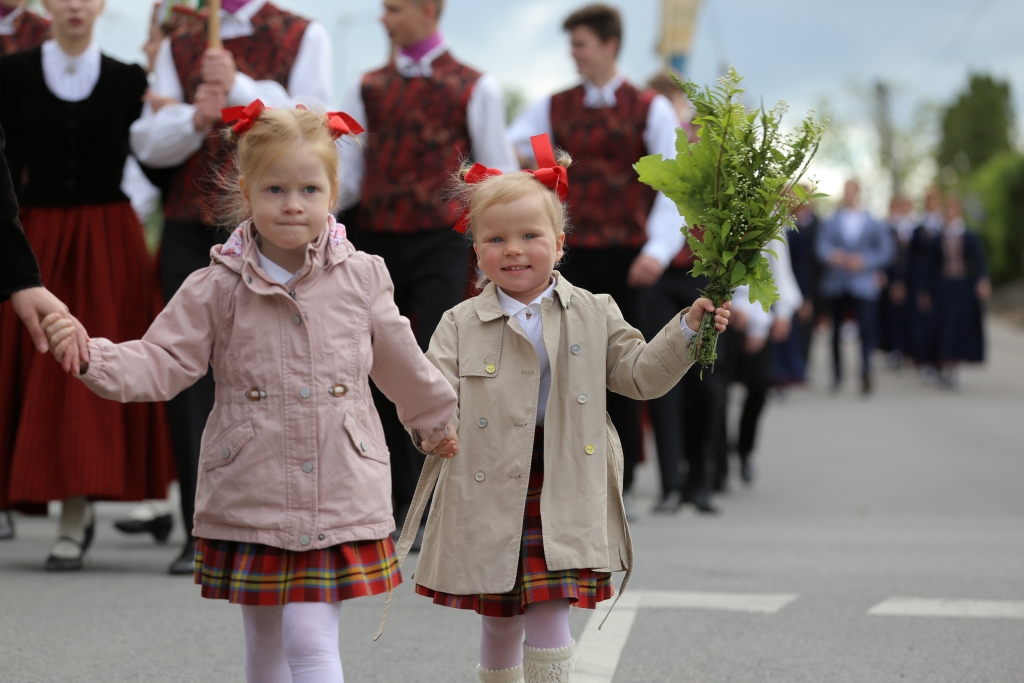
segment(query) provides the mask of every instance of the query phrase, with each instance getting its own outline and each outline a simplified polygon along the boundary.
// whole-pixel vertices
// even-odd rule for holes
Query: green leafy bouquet
[[[785,133],[779,129],[787,106],[782,101],[770,109],[747,110],[741,101],[740,76],[733,69],[714,86],[703,88],[676,80],[697,111],[693,122],[699,126],[697,143],[690,143],[684,130],[678,130],[676,159],[663,159],[661,155],[645,156],[634,165],[640,180],[672,199],[689,227],[682,228],[695,259],[692,275],[709,277],[709,283],[702,293],[718,307],[730,300],[736,287],[748,285],[751,303],[760,302],[766,311],[779,297],[764,250],[771,241],[781,237],[785,228],[793,225],[792,209],[812,197],[825,196],[808,191],[799,184],[818,148],[826,126],[809,115],[793,132]],[[714,313],[705,313],[689,357],[705,367],[713,366],[718,333],[714,325]]]

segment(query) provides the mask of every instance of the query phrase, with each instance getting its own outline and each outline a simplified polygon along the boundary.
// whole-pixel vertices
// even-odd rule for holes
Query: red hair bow
[[[352,117],[348,114],[343,112],[327,112],[327,126],[336,140],[344,135],[349,134],[355,136],[364,132],[364,128]]]
[[[503,174],[501,169],[489,168],[479,163],[475,163],[466,174],[463,181],[470,184],[476,184],[490,177],[499,176]],[[453,230],[465,235],[469,225],[470,207],[467,205]]]
[[[526,172],[533,174],[538,181],[557,193],[559,199],[563,202],[567,201],[569,187],[567,169],[557,164],[548,133],[531,137],[531,142],[538,166],[538,170],[526,170]]]
[[[229,124],[234,124],[233,130],[236,135],[241,135],[250,130],[266,108],[261,100],[257,99],[248,105],[244,106],[239,106],[222,109],[221,113],[224,123]]]

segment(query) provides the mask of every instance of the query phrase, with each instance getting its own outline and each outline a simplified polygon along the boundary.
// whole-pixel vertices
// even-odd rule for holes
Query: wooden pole
[[[206,4],[208,11],[208,48],[215,48],[219,49],[223,47],[220,35],[220,20],[221,0],[209,0]]]

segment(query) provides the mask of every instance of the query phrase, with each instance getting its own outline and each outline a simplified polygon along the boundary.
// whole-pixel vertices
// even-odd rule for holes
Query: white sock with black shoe
[[[51,556],[61,559],[74,559],[80,557],[83,553],[83,547],[86,541],[87,528],[92,521],[92,510],[87,498],[83,496],[76,496],[64,500],[62,504],[62,510],[58,533],[58,539],[51,551]]]

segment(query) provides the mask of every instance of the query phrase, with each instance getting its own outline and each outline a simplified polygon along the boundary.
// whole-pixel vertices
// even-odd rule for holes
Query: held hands
[[[16,313],[26,326],[37,349],[43,353],[52,348],[44,328],[50,319],[65,319],[73,327],[73,333],[69,333],[67,344],[63,350],[69,352],[57,356],[66,371],[80,372],[80,363],[87,363],[89,359],[88,343],[89,337],[80,322],[71,315],[66,305],[44,287],[35,287],[18,291],[11,295],[11,303]]]
[[[65,371],[80,374],[82,366],[77,362],[79,354],[79,332],[82,325],[77,321],[58,312],[54,312],[46,316],[41,322],[41,326],[46,336],[49,347],[54,356],[62,365]],[[84,327],[80,333],[85,334]]]
[[[721,307],[716,309],[710,299],[704,298],[699,298],[694,303],[687,313],[685,319],[685,323],[690,330],[695,331],[699,331],[701,320],[705,312],[713,312],[715,315],[715,327],[718,332],[724,332],[728,324],[732,302],[727,302]]]
[[[458,435],[454,427],[450,427],[441,441],[437,442],[432,442],[425,439],[420,443],[423,450],[447,458],[453,457],[459,453]]]

